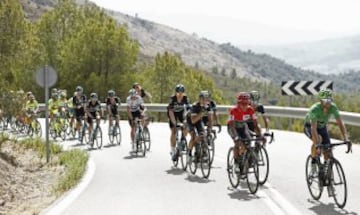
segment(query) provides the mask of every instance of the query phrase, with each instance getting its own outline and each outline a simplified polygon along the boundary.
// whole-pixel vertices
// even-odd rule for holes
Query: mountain
[[[176,29],[137,17],[131,16],[117,11],[106,10],[119,24],[127,26],[129,34],[139,43],[141,60],[147,60],[152,59],[156,54],[166,51],[179,54],[184,61],[189,65],[202,69],[208,72],[220,71],[233,80],[234,72],[236,77],[247,77],[253,80],[271,82],[278,84],[282,81],[291,80],[334,80],[334,85],[336,90],[346,91],[359,89],[355,80],[360,76],[359,72],[355,72],[348,78],[348,73],[337,75],[328,76],[298,67],[289,64],[283,60],[273,57],[268,54],[257,54],[251,50],[243,51],[230,43],[222,44],[218,44],[205,38],[201,38],[194,34],[191,35]],[[54,0],[22,0],[27,16],[31,18],[38,15],[54,6]],[[86,0],[75,0],[79,4],[90,3]]]
[[[289,63],[305,69],[313,70],[325,74],[337,74],[341,72],[352,70],[360,70],[360,34],[355,36],[347,37],[336,39],[331,39],[319,41],[280,46],[238,46],[242,48],[250,49],[257,52],[270,54],[284,60]]]

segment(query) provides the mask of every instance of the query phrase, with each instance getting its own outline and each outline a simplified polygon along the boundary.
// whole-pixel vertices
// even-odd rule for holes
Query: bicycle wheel
[[[345,206],[347,199],[347,185],[345,175],[342,167],[340,163],[337,159],[333,158],[332,163],[329,168],[330,168],[328,173],[329,173],[330,180],[329,189],[333,189],[333,195],[335,202],[339,208],[343,208]]]
[[[144,127],[143,130],[144,139],[146,147],[146,150],[149,151],[150,151],[151,143],[150,133],[148,127]]]
[[[121,134],[121,130],[119,125],[116,125],[115,128],[114,132],[116,144],[121,145],[122,138]]]
[[[249,190],[251,194],[255,194],[257,192],[259,184],[259,175],[258,162],[256,158],[255,153],[251,150],[247,152],[247,154],[246,159],[244,163],[244,170],[246,174],[246,180],[248,187]]]
[[[109,129],[108,133],[110,144],[114,144],[114,141],[115,137],[114,139],[115,135],[115,127],[113,126],[111,127],[109,127],[108,131]]]
[[[41,137],[42,135],[42,131],[40,122],[36,119],[37,120],[33,121],[29,128],[30,130],[30,136],[33,137],[33,136],[37,137]]]
[[[215,142],[214,138],[212,134],[211,133],[208,139],[208,145],[210,153],[210,163],[212,164],[214,159],[215,153]]]
[[[269,172],[269,161],[268,154],[266,148],[260,145],[261,146],[257,146],[255,150],[256,156],[258,162],[259,174],[259,184],[261,185],[265,184],[265,183],[267,180]]]
[[[306,161],[306,168],[305,172],[306,176],[306,180],[309,191],[311,195],[314,200],[319,200],[322,194],[323,189],[323,185],[320,174],[319,173],[320,167],[320,163],[317,159],[316,166],[316,171],[312,172],[312,162],[311,164],[312,159],[311,155],[309,155]]]
[[[95,143],[98,149],[101,149],[102,145],[102,131],[100,127],[100,126],[97,125],[95,128],[95,130],[93,132],[93,140]]]
[[[200,167],[204,178],[208,178],[210,174],[211,168],[211,158],[210,151],[207,144],[203,142],[201,145],[200,156]]]
[[[229,151],[228,149],[227,162],[227,168],[228,176],[230,183],[233,188],[237,188],[239,184],[240,180],[239,176],[238,175],[235,171],[235,162],[233,154],[233,151],[234,147],[230,147]]]
[[[87,143],[89,138],[88,138],[89,136],[87,126],[85,123],[86,122],[82,122],[85,124],[82,124],[81,129],[81,134],[80,141],[82,145],[84,142]]]
[[[186,171],[187,167],[188,164],[186,160],[187,152],[188,151],[186,139],[182,139],[184,140],[181,140],[181,145],[180,156],[180,160],[182,165],[182,169]]]
[[[195,174],[197,170],[197,165],[198,167],[197,162],[198,164],[197,160],[199,159],[196,158],[195,149],[191,150],[191,156],[189,156],[187,155],[187,161],[190,171],[193,174]],[[189,154],[189,150],[190,150],[189,148],[187,153],[188,155]]]

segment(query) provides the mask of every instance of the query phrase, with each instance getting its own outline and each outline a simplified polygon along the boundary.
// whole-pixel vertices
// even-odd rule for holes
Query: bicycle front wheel
[[[255,194],[257,192],[259,184],[259,175],[258,162],[256,158],[255,154],[252,150],[248,152],[247,160],[246,158],[244,165],[244,166],[246,174],[246,180],[248,187],[249,190],[251,194]]]
[[[34,123],[33,124],[32,128],[33,132],[34,135],[35,133],[35,136],[40,138],[41,136],[42,138],[42,130],[40,122],[36,119]]]
[[[95,142],[98,149],[101,149],[102,145],[102,131],[100,127],[98,126],[97,125],[94,131],[93,130],[94,136],[94,142]]]
[[[118,125],[114,127],[116,128],[115,129],[114,132],[116,144],[121,145],[122,138],[121,134],[121,130],[119,125]]]
[[[227,168],[228,176],[230,183],[233,188],[237,188],[239,184],[240,180],[239,176],[238,175],[235,171],[235,165],[234,152],[233,154],[234,147],[230,147],[229,151],[228,149],[227,162]]]
[[[181,145],[182,147],[180,151],[180,158],[182,166],[182,168],[185,172],[187,168],[187,166],[188,164],[186,159],[188,150],[187,145],[186,139],[182,139],[184,140],[181,140]]]
[[[210,151],[207,144],[206,143],[202,143],[200,149],[201,147],[200,154],[200,167],[204,178],[208,178],[210,174],[211,168],[211,162]]]
[[[189,156],[187,155],[187,160],[190,171],[193,174],[195,174],[197,170],[198,165],[197,164],[198,159],[196,153],[195,154],[195,149],[191,150],[191,156]],[[188,155],[190,149],[189,148],[187,153]]]
[[[312,159],[311,155],[309,155],[306,161],[306,168],[305,172],[306,176],[306,180],[309,191],[311,195],[314,200],[319,200],[322,194],[323,189],[323,185],[320,174],[319,175],[320,166],[320,162],[317,160],[315,164],[315,168],[312,168]]]
[[[345,175],[342,167],[340,163],[337,159],[333,158],[329,173],[330,179],[329,189],[332,189],[333,195],[335,202],[339,208],[343,208],[345,206],[347,199],[347,185]]]
[[[143,131],[145,144],[146,146],[146,150],[149,151],[150,151],[151,145],[151,140],[150,133],[148,127],[144,127]]]
[[[258,146],[255,150],[256,155],[258,163],[259,173],[259,184],[262,185],[266,183],[269,173],[269,161],[268,154],[266,148],[262,146]]]
[[[215,153],[215,141],[213,136],[211,134],[210,138],[208,138],[209,147],[210,155],[210,163],[212,164],[214,159]]]

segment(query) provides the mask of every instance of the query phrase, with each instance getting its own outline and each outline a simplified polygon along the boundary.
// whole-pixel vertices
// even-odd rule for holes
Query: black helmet
[[[108,96],[111,97],[115,96],[115,91],[113,90],[109,90],[108,92]]]
[[[175,92],[185,92],[185,87],[183,86],[185,85],[180,84],[176,85],[175,90]]]

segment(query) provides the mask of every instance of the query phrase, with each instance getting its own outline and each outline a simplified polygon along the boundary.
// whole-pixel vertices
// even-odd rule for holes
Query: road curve
[[[170,132],[166,123],[155,123],[150,125],[152,140],[151,152],[147,154],[145,158],[134,157],[129,154],[130,148],[129,127],[126,121],[122,121],[121,126],[123,138],[121,146],[107,147],[107,126],[102,124],[104,139],[104,147],[100,150],[90,151],[91,157],[95,164],[96,168],[94,175],[87,188],[66,208],[60,213],[69,215],[82,214],[187,214],[228,214],[238,212],[248,214],[339,214],[360,214],[360,173],[359,169],[360,157],[360,147],[355,146],[352,154],[344,154],[345,148],[341,147],[335,150],[335,155],[341,162],[344,168],[348,185],[348,201],[344,211],[339,209],[334,205],[333,199],[328,198],[326,190],[319,202],[312,200],[305,183],[305,160],[309,152],[310,142],[303,134],[283,131],[275,131],[276,142],[267,147],[270,159],[270,174],[268,183],[261,187],[256,195],[250,194],[244,184],[237,190],[231,189],[226,172],[226,158],[227,150],[233,144],[224,127],[216,140],[216,155],[209,180],[202,179],[199,170],[196,176],[172,167],[169,152],[169,136]],[[76,141],[65,141],[64,146],[71,148],[86,148],[86,146],[78,145]],[[53,214],[51,210],[47,214]]]

